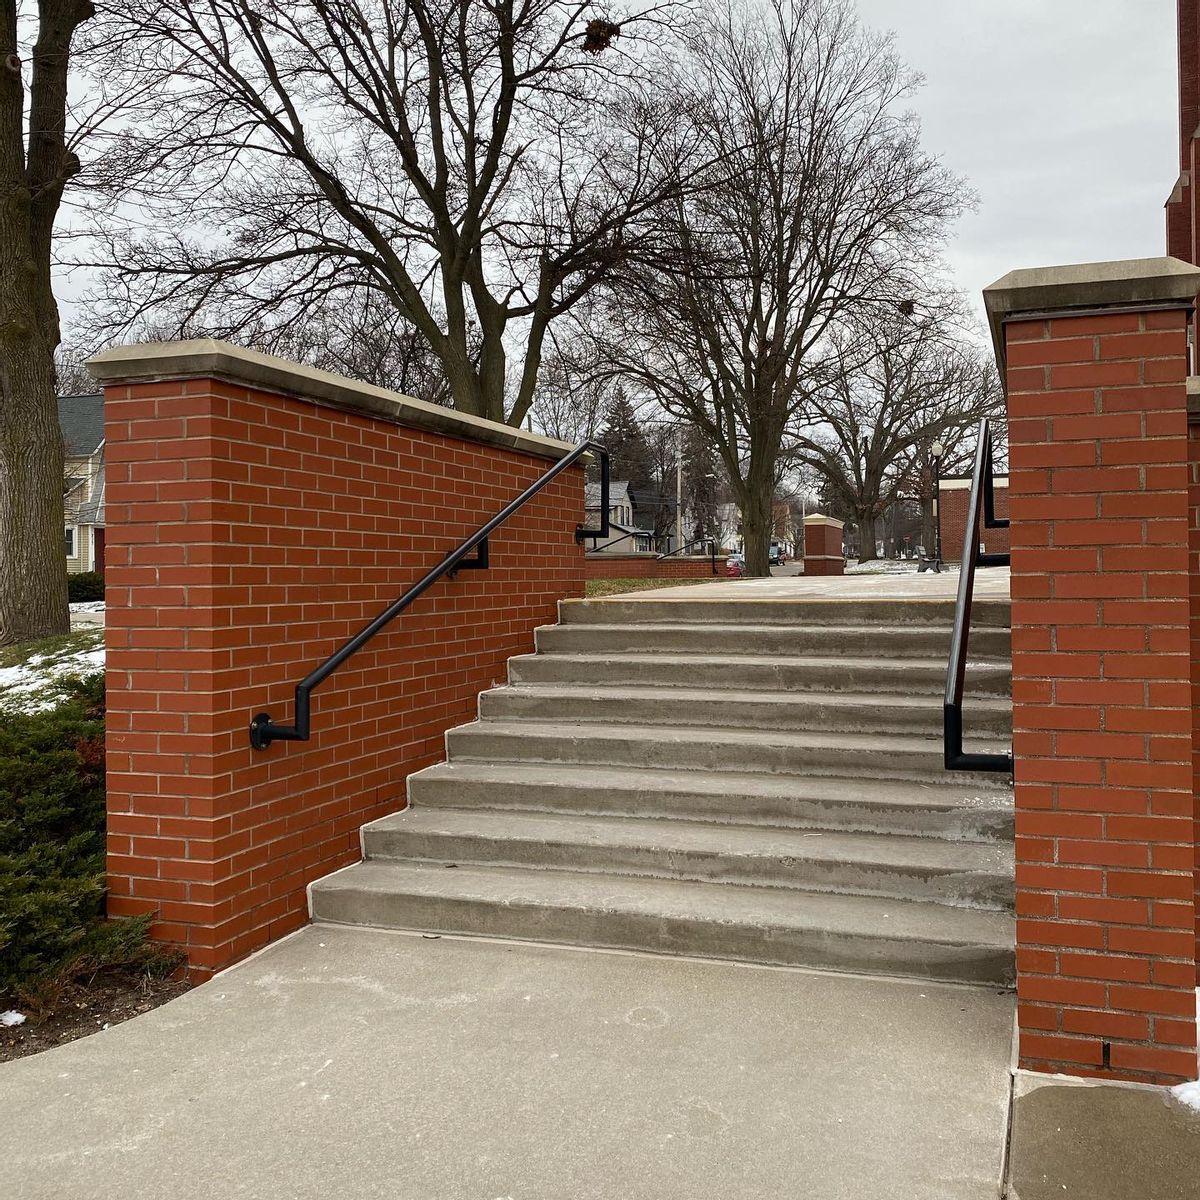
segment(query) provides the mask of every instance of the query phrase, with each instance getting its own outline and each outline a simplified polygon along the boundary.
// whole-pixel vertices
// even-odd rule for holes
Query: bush
[[[103,601],[105,597],[105,586],[103,573],[97,572],[83,572],[68,575],[68,596],[69,602]]]
[[[149,920],[105,922],[105,788],[103,674],[68,684],[69,698],[55,709],[37,713],[0,715],[0,993],[39,1007],[72,975],[113,965],[152,964],[164,955],[145,941]]]

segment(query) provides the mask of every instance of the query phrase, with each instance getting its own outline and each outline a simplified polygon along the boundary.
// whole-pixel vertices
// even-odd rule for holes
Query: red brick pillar
[[[844,572],[843,539],[843,523],[821,514],[812,514],[804,519],[804,572],[810,576],[841,576]]]
[[[154,934],[185,949],[193,974],[201,978],[307,921],[306,884],[360,858],[360,825],[404,805],[407,775],[443,757],[445,729],[475,718],[478,693],[505,678],[508,657],[533,650],[533,629],[556,620],[557,600],[583,592],[583,551],[573,536],[583,513],[583,471],[571,469],[553,481],[490,539],[490,568],[443,579],[313,693],[311,740],[251,749],[248,725],[260,710],[290,723],[295,684],[569,450],[560,443],[219,343],[195,342],[119,349],[89,364],[105,387],[107,480],[108,856],[110,915],[155,914]]]
[[[1193,790],[1188,531],[1187,329],[1200,271],[1170,258],[1012,273],[984,293],[1007,378],[1009,428],[1020,1059],[1025,1068],[1158,1082],[1196,1078],[1195,803]]]

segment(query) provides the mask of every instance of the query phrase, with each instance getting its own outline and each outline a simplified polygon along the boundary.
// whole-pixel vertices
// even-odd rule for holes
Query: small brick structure
[[[839,576],[844,573],[843,536],[843,522],[818,513],[807,516],[804,520],[804,574],[808,576]]]
[[[155,936],[185,948],[193,976],[201,979],[307,921],[306,884],[360,858],[360,825],[404,805],[406,775],[444,757],[444,731],[475,717],[478,693],[505,678],[508,657],[532,651],[534,627],[555,622],[559,598],[583,594],[584,553],[574,534],[583,516],[583,470],[570,469],[551,483],[490,539],[490,569],[443,579],[313,694],[313,739],[251,750],[247,725],[258,711],[291,721],[294,685],[571,448],[552,441],[223,344],[197,342],[123,348],[89,364],[105,387],[108,543],[107,613],[109,913],[158,915]]]
[[[654,554],[621,554],[609,552],[598,552],[585,556],[585,574],[587,579],[639,578],[711,578],[724,575],[725,554],[716,555],[716,572],[711,557],[682,556],[660,559]]]
[[[1195,576],[1188,574],[1195,541],[1196,483],[1189,495],[1189,445],[1186,394],[1188,320],[1200,282],[1200,270],[1172,258],[1015,272],[984,292],[1000,359],[1006,371],[1009,425],[1020,1062],[1027,1068],[1161,1083],[1196,1079],[1196,811],[1193,739],[1197,670],[1193,641]]]
[[[961,560],[964,543],[967,509],[970,491],[970,479],[942,478],[939,488],[939,506],[941,513],[942,561],[957,562]],[[981,529],[983,550],[988,553],[1008,553],[1010,549],[1009,529]],[[995,476],[994,495],[996,517],[1003,518],[1009,517],[1008,476]]]

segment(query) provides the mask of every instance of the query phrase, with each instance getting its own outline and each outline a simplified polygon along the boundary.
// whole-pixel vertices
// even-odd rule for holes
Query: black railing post
[[[957,598],[951,639],[944,704],[944,762],[946,770],[1013,772],[1013,755],[970,753],[963,752],[963,697],[976,565],[1007,565],[1011,560],[1008,554],[980,554],[980,518],[988,529],[1008,527],[1008,520],[998,521],[994,515],[994,506],[991,434],[987,419],[980,422],[967,510]]]

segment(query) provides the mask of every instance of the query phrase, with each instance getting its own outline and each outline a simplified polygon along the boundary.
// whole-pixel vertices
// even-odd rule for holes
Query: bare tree
[[[703,167],[695,176],[696,187],[675,198],[662,222],[675,258],[622,273],[606,314],[605,350],[616,366],[673,415],[696,424],[721,457],[742,516],[748,573],[767,574],[773,498],[786,433],[795,423],[824,360],[831,327],[866,307],[893,311],[932,267],[948,223],[965,204],[962,183],[921,150],[916,120],[896,110],[916,81],[899,63],[889,40],[861,28],[849,0],[754,0],[732,9],[713,0],[690,36],[670,93],[688,96],[687,115]]]
[[[595,437],[606,415],[619,396],[620,384],[597,373],[587,354],[587,346],[577,338],[555,334],[554,344],[544,356],[530,415],[535,427],[546,435],[563,441],[578,443]]]
[[[796,436],[788,452],[793,461],[815,468],[824,482],[826,495],[857,523],[861,560],[876,558],[877,520],[903,497],[913,496],[932,507],[931,448],[936,441],[945,445],[944,463],[952,464],[963,451],[964,438],[982,416],[1002,411],[1002,394],[992,361],[958,337],[953,326],[933,315],[915,321],[900,313],[839,330],[832,340],[835,350],[825,383],[811,390],[806,415],[810,427]]]
[[[602,11],[579,0],[299,0],[286,4],[232,0],[111,0],[112,18],[128,32],[112,64],[132,79],[159,78],[159,91],[130,124],[126,149],[137,186],[124,191],[125,211],[140,205],[168,235],[140,236],[136,225],[107,241],[107,256],[118,264],[103,315],[110,331],[130,327],[170,300],[174,311],[228,337],[301,326],[311,305],[335,306],[347,290],[372,289],[428,343],[456,409],[519,425],[534,402],[539,363],[551,324],[592,292],[613,268],[653,246],[656,206],[678,186],[667,147],[674,111],[645,103],[643,92],[653,69],[653,42],[674,2]]]
[[[69,629],[62,519],[63,442],[57,416],[55,355],[60,341],[59,315],[51,278],[53,238],[65,187],[81,168],[68,136],[68,74],[75,32],[94,15],[89,0],[39,0],[35,6],[0,0],[0,235],[0,645]]]

